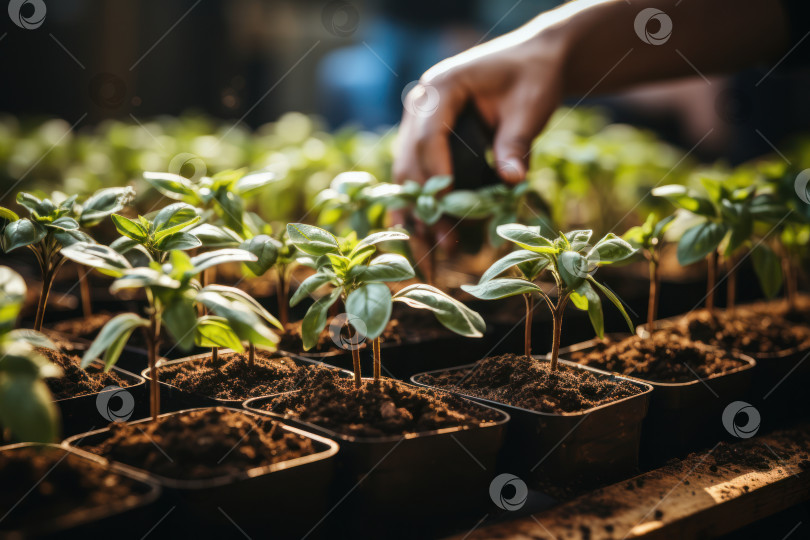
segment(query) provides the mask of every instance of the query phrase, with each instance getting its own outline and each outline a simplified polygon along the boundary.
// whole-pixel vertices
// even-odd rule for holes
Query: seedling
[[[523,294],[526,306],[524,354],[531,358],[531,325],[534,306],[534,294],[538,294],[546,303],[553,317],[553,336],[551,356],[551,369],[556,371],[557,367],[564,310],[569,300],[580,310],[587,311],[594,330],[600,338],[604,336],[604,322],[601,301],[596,291],[601,291],[621,312],[632,332],[633,325],[621,302],[613,292],[594,278],[593,271],[598,267],[625,260],[636,252],[629,243],[611,233],[604,237],[592,247],[588,244],[593,232],[589,230],[578,230],[563,234],[551,241],[540,234],[540,228],[516,224],[506,224],[498,227],[497,234],[521,248],[496,261],[484,274],[476,286],[463,285],[462,289],[481,300],[494,300]],[[553,277],[556,287],[556,302],[535,282],[545,270]],[[517,277],[497,278],[508,271],[517,271]]]
[[[660,251],[664,238],[664,234],[674,219],[674,215],[659,220],[655,213],[650,213],[642,225],[633,227],[622,236],[632,247],[639,251],[648,262],[649,266],[649,294],[647,316],[647,327],[652,333],[657,317],[660,289]]]
[[[481,188],[477,194],[481,201],[481,212],[491,217],[488,223],[488,236],[490,244],[497,248],[505,244],[503,240],[497,233],[497,228],[503,224],[518,223],[534,226],[540,226],[543,234],[548,236],[553,234],[554,229],[548,216],[547,206],[537,191],[533,190],[527,180],[513,187],[510,187],[502,184]],[[448,207],[452,192],[444,198],[443,203]],[[449,211],[453,215],[458,215]]]
[[[78,243],[64,250],[64,256],[116,278],[111,287],[113,293],[125,289],[144,289],[148,302],[145,318],[133,312],[121,314],[109,320],[83,356],[81,364],[83,368],[104,354],[105,369],[109,370],[117,361],[127,341],[135,329],[142,328],[146,339],[150,374],[150,413],[155,420],[160,411],[158,376],[156,366],[161,331],[164,326],[177,346],[187,351],[195,344],[204,347],[228,347],[243,353],[242,341],[273,349],[278,342],[278,337],[266,324],[279,325],[275,318],[251,297],[239,289],[216,285],[201,287],[196,277],[206,269],[223,263],[236,261],[256,262],[255,256],[241,249],[223,249],[205,253],[192,258],[181,251],[170,251],[165,265],[154,261],[143,267],[133,267],[125,257],[113,249],[105,246],[86,243]],[[196,305],[203,305],[214,314],[197,317]]]
[[[175,203],[165,207],[156,213],[152,219],[139,215],[136,221],[117,214],[111,216],[116,229],[122,236],[109,246],[124,256],[134,254],[133,250],[147,255],[149,260],[159,263],[165,262],[168,258],[171,251],[193,249],[203,245],[199,238],[187,231],[202,219],[195,208],[185,203]]]
[[[385,216],[386,203],[399,192],[399,186],[386,183],[378,183],[371,174],[364,172],[344,172],[335,177],[328,188],[320,191],[314,200],[312,209],[318,213],[318,224],[338,234],[343,234],[353,230],[360,236],[367,236],[371,230],[382,229]]]
[[[43,442],[57,441],[59,428],[59,414],[48,388],[43,379],[61,376],[61,369],[36,352],[35,347],[56,348],[43,334],[28,330],[13,330],[26,296],[26,286],[20,275],[5,266],[0,266],[0,442],[13,438],[24,441]]]
[[[37,311],[34,321],[34,330],[38,331],[42,330],[42,323],[45,318],[45,310],[54,280],[65,260],[61,253],[62,248],[78,242],[89,242],[93,240],[80,228],[94,226],[107,216],[123,208],[132,198],[132,188],[113,188],[100,190],[86,200],[83,205],[76,205],[76,194],[58,202],[47,199],[41,199],[29,193],[21,192],[17,194],[17,203],[28,210],[29,216],[22,218],[7,208],[0,207],[0,218],[8,220],[0,240],[4,252],[8,253],[20,247],[28,247],[33,253],[37,260],[42,278],[42,287],[37,304]]]
[[[339,298],[343,300],[348,316],[347,324],[355,328],[356,345],[361,341],[359,335],[372,341],[374,381],[380,381],[381,374],[380,338],[390,319],[393,302],[401,302],[412,307],[431,310],[439,322],[452,331],[467,337],[481,337],[485,328],[484,320],[476,313],[437,289],[423,284],[409,285],[393,295],[386,283],[404,281],[414,277],[414,271],[407,259],[399,254],[385,254],[374,256],[380,242],[395,240],[407,240],[408,236],[402,232],[390,231],[377,232],[357,241],[341,241],[327,231],[310,225],[295,223],[287,226],[289,237],[299,250],[315,258],[317,271],[300,285],[289,302],[293,306],[320,287],[327,284],[331,289],[330,293],[316,300],[306,313],[302,323],[302,337],[305,350],[313,348],[326,324],[328,310]],[[353,346],[352,350],[355,387],[359,388],[362,381],[358,346]]]

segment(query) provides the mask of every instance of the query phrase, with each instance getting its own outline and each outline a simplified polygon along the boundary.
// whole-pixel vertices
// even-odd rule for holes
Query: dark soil
[[[121,377],[113,371],[103,372],[103,364],[97,363],[92,364],[85,370],[80,368],[81,357],[70,353],[79,352],[72,344],[57,339],[55,343],[61,351],[42,348],[36,350],[63,370],[63,376],[56,378],[49,378],[45,380],[55,400],[92,394],[98,392],[111,384],[123,388],[133,385],[132,381]]]
[[[810,327],[795,323],[783,318],[787,311],[777,306],[768,306],[763,303],[755,307],[741,306],[732,311],[716,310],[712,312],[701,310],[689,313],[677,321],[672,331],[696,341],[707,343],[724,348],[752,354],[765,353],[772,353],[789,349],[810,347]]]
[[[106,313],[96,313],[88,317],[64,320],[51,325],[51,329],[57,332],[71,336],[90,340],[94,339],[103,327],[115,314]]]
[[[691,341],[681,336],[657,331],[651,338],[643,338],[632,336],[618,341],[608,338],[596,342],[595,347],[585,351],[568,353],[565,358],[578,363],[605,370],[656,382],[679,383],[714,377],[728,372],[747,364],[723,350],[708,347]]]
[[[99,445],[85,448],[91,452],[166,477],[178,479],[198,479],[219,477],[234,474],[312,454],[317,451],[310,440],[280,429],[275,421],[219,407],[176,414],[140,424],[114,423],[110,425],[110,436]]]
[[[321,369],[318,375],[305,383],[299,391],[284,395],[264,404],[263,408],[348,435],[370,437],[416,433],[460,426],[475,427],[497,420],[500,416],[495,412],[454,396],[416,387],[390,379],[384,378],[378,384],[364,381],[359,389],[354,387],[353,379],[340,378],[336,373]]]
[[[291,358],[257,351],[254,368],[249,368],[247,354],[230,353],[220,354],[218,368],[214,370],[209,357],[158,368],[160,381],[174,385],[183,390],[219,399],[236,400],[245,400],[249,398],[289,391],[299,387],[306,378],[311,376],[314,371],[331,368],[323,366],[300,366]]]
[[[639,386],[627,381],[611,381],[608,376],[571,368],[560,364],[555,372],[550,370],[550,362],[512,354],[482,359],[473,369],[455,369],[435,375],[422,375],[418,382],[444,389],[495,401],[530,410],[553,413],[582,411],[638,394],[643,391]]]
[[[27,447],[0,452],[0,508],[0,516],[5,516],[0,522],[0,533],[22,528],[38,526],[46,522],[75,511],[92,509],[115,503],[123,504],[131,497],[135,497],[147,490],[144,485],[72,454],[64,458],[64,450],[47,447]]]

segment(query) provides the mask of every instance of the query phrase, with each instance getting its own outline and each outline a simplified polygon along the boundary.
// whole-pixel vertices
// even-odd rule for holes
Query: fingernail
[[[509,183],[519,183],[525,178],[525,169],[523,163],[515,158],[511,158],[497,163],[498,172],[502,179]]]

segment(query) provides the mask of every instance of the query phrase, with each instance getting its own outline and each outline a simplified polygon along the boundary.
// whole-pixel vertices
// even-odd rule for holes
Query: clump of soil
[[[202,479],[242,473],[248,470],[312,454],[317,452],[310,439],[280,429],[277,422],[220,407],[192,411],[160,418],[156,421],[136,424],[111,423],[109,436],[97,446],[87,447],[88,451],[170,478],[181,479]]]
[[[756,307],[738,307],[732,311],[722,310],[709,311],[705,310],[694,311],[679,319],[673,328],[661,331],[674,332],[693,340],[747,353],[771,353],[801,347],[810,347],[810,327],[799,325],[786,319],[781,315],[778,307],[769,307],[762,304]]]
[[[261,405],[263,409],[286,415],[348,435],[371,437],[416,433],[460,426],[473,427],[496,421],[500,417],[498,413],[454,396],[416,387],[385,378],[378,383],[364,381],[360,388],[355,388],[353,379],[340,378],[336,373],[321,369],[318,375],[305,383],[300,391],[285,394]]]
[[[323,366],[299,366],[291,357],[274,355],[257,351],[253,368],[249,367],[247,354],[231,353],[219,355],[219,363],[216,369],[212,366],[210,357],[158,368],[159,379],[163,382],[174,385],[183,390],[219,399],[237,400],[290,391],[300,386],[305,379],[311,376],[313,371],[330,368]]]
[[[95,313],[88,317],[64,320],[51,325],[52,330],[60,333],[79,338],[88,339],[94,339],[110,319],[115,315],[108,313]]]
[[[5,516],[0,522],[0,535],[5,531],[37,526],[74,511],[91,509],[115,503],[122,504],[146,491],[146,486],[72,454],[64,458],[65,450],[48,447],[25,447],[0,451],[0,484],[3,488],[0,492],[0,516]]]
[[[598,341],[594,348],[586,351],[569,353],[567,358],[580,364],[656,382],[677,383],[692,381],[698,378],[705,379],[724,374],[747,364],[725,351],[715,348],[709,348],[678,335],[662,332],[657,332],[647,339],[633,336],[617,341],[609,338]]]
[[[421,376],[418,382],[445,389],[535,411],[555,413],[581,411],[641,393],[644,389],[628,381],[614,381],[608,376],[575,369],[561,364],[552,372],[550,362],[512,354],[482,359],[472,368],[459,369]]]
[[[37,348],[37,351],[62,369],[64,374],[60,377],[44,379],[55,400],[92,394],[98,392],[111,385],[123,388],[134,385],[134,380],[122,378],[115,371],[104,372],[102,363],[93,363],[85,370],[80,367],[81,360],[78,356],[55,350],[42,348]]]

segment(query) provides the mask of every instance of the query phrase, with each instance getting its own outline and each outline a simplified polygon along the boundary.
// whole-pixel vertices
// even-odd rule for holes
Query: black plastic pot
[[[308,431],[317,432],[340,443],[339,472],[334,494],[339,499],[347,498],[340,507],[345,519],[367,519],[382,516],[421,516],[443,514],[475,508],[489,501],[488,490],[495,473],[497,455],[502,446],[505,429],[510,415],[483,405],[474,405],[493,410],[498,414],[499,420],[493,424],[469,428],[460,427],[409,434],[405,436],[360,437],[344,434],[313,424],[264,410],[260,407],[280,394],[247,400],[244,405],[246,409],[292,423]]]
[[[680,383],[659,382],[626,375],[622,377],[650,385],[653,389],[650,400],[648,413],[643,423],[641,445],[641,460],[644,465],[656,465],[672,457],[681,456],[727,438],[729,434],[723,427],[722,417],[724,409],[731,403],[745,398],[750,387],[755,361],[748,356],[737,354],[737,358],[743,362],[742,366],[721,375],[702,380],[697,379]],[[560,359],[573,352],[587,352],[598,344],[598,340],[594,339],[564,348],[559,351]],[[610,335],[617,340],[630,334]]]
[[[188,391],[166,382],[159,380],[161,396],[161,411],[165,412],[178,411],[191,408],[214,406],[220,406],[241,409],[245,399],[222,399]],[[175,360],[163,360],[158,362],[158,367],[164,367],[201,359],[210,359],[212,352],[208,352]],[[298,365],[315,366],[321,365],[331,368],[332,366],[307,358],[300,357],[287,353],[277,353],[289,358]],[[148,367],[142,370],[141,375],[146,381],[151,381]],[[229,349],[220,349],[219,354],[229,354],[235,352]],[[345,377],[353,374],[344,371]]]
[[[640,394],[583,411],[571,413],[549,413],[531,410],[465,394],[458,394],[470,399],[506,411],[511,417],[507,432],[502,465],[504,469],[536,484],[548,479],[605,482],[634,474],[637,470],[642,421],[647,413],[648,401],[652,388],[647,384],[562,360],[559,362],[569,367],[607,376],[613,381],[629,380],[643,390]],[[474,368],[475,363],[446,370],[437,370],[415,375],[411,379],[416,385],[431,387],[423,382],[424,375]]]
[[[160,494],[160,487],[145,474],[125,469],[102,458],[77,449],[48,444],[22,443],[0,447],[0,454],[12,453],[25,448],[38,447],[44,451],[57,453],[59,458],[53,468],[59,467],[66,455],[71,454],[95,466],[113,471],[117,475],[127,477],[134,481],[137,490],[132,495],[120,500],[111,500],[102,506],[94,508],[78,509],[54,516],[44,516],[40,512],[36,521],[16,530],[10,530],[4,527],[4,523],[0,519],[0,537],[7,538],[51,538],[99,538],[108,537],[112,531],[120,530],[121,524],[146,523],[151,515],[151,507]],[[0,513],[5,517],[6,513],[13,516],[14,508],[0,508]],[[55,490],[68,489],[64,486],[54,485]]]
[[[162,488],[162,496],[156,506],[155,519],[166,518],[160,525],[160,536],[197,534],[207,538],[222,534],[232,537],[240,532],[249,537],[266,537],[299,538],[311,530],[329,509],[330,501],[328,495],[333,476],[334,460],[339,448],[334,441],[280,422],[280,429],[309,438],[318,451],[311,455],[214,478],[191,480],[182,480],[165,477],[126,464],[116,463],[119,467],[145,475]],[[62,445],[80,448],[99,444],[110,434],[107,428],[67,438]],[[165,413],[161,417],[186,414],[197,409]],[[232,409],[239,413],[256,417],[254,412]],[[148,423],[152,419],[143,419],[134,424]]]

